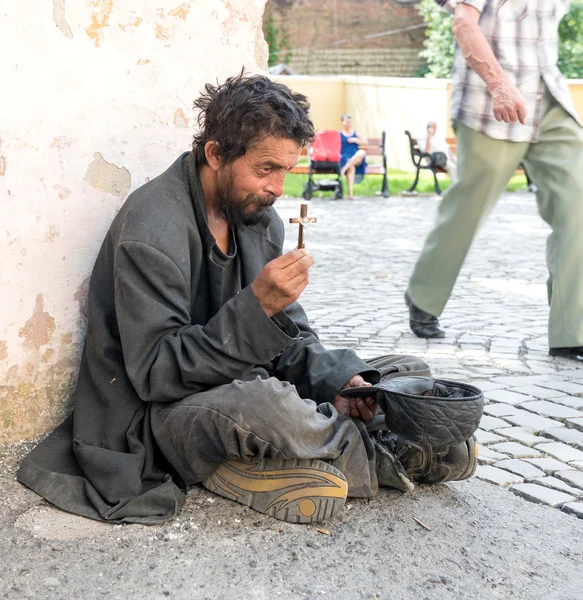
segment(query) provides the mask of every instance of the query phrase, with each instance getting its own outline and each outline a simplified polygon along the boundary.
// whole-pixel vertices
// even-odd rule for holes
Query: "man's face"
[[[282,194],[285,175],[298,161],[301,148],[294,140],[280,139],[269,136],[260,140],[243,155],[231,163],[220,167],[218,173],[218,206],[224,219],[233,227],[248,226],[258,223],[266,210]]]

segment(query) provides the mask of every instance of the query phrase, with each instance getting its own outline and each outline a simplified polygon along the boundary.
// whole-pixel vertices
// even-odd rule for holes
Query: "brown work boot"
[[[293,459],[284,460],[264,459],[254,464],[230,461],[221,464],[215,472],[203,482],[204,486],[211,491],[278,519],[293,523],[313,523],[325,521],[332,518],[343,508],[347,495],[347,483],[345,477],[339,470],[327,463],[316,459],[307,460]]]
[[[380,443],[394,454],[413,483],[426,484],[437,484],[451,481],[467,479],[473,475],[476,469],[478,452],[476,437],[472,436],[464,442],[441,447],[437,449],[413,443],[392,432],[378,432],[376,444]]]

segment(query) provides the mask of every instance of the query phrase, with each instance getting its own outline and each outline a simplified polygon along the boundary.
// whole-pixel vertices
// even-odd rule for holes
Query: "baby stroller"
[[[309,165],[308,176],[308,180],[303,189],[302,197],[306,200],[311,199],[314,191],[333,191],[335,200],[343,198],[343,189],[340,171],[341,142],[339,132],[335,130],[322,130],[315,133],[315,139],[308,149]],[[316,180],[313,177],[314,174],[329,174],[336,175],[336,179],[323,178]]]

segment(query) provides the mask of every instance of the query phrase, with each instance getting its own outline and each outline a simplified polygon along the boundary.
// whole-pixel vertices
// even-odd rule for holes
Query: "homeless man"
[[[98,255],[89,286],[88,329],[71,416],[25,458],[18,473],[19,480],[63,510],[110,522],[158,523],[176,515],[188,487],[200,483],[212,491],[291,523],[327,520],[342,508],[347,495],[370,498],[385,481],[377,476],[375,436],[366,431],[378,408],[373,397],[351,399],[338,395],[343,388],[369,386],[386,374],[429,376],[427,364],[409,356],[388,356],[365,362],[349,349],[325,350],[297,301],[307,284],[312,258],[303,248],[282,255],[284,227],[272,205],[282,193],[285,174],[297,163],[301,148],[314,137],[307,98],[265,77],[241,75],[216,86],[208,84],[196,104],[199,126],[191,151],[181,156],[168,170],[131,194],[115,218]],[[448,479],[468,477],[476,460],[470,450]],[[395,485],[410,478],[400,466]],[[388,448],[382,449],[390,464],[395,462]]]

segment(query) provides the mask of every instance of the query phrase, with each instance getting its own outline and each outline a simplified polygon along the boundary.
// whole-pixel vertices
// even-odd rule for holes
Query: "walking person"
[[[442,338],[445,334],[438,320],[447,302],[478,227],[497,201],[519,164],[523,163],[538,189],[537,200],[540,216],[553,228],[547,242],[548,292],[550,309],[548,332],[550,354],[579,360],[583,359],[583,239],[580,234],[583,218],[583,138],[581,124],[572,103],[568,86],[558,68],[558,28],[571,3],[566,0],[436,0],[438,4],[454,10],[453,32],[457,43],[453,74],[452,116],[457,139],[458,183],[447,190],[440,204],[437,222],[427,239],[411,276],[405,296],[411,328],[421,338]]]

